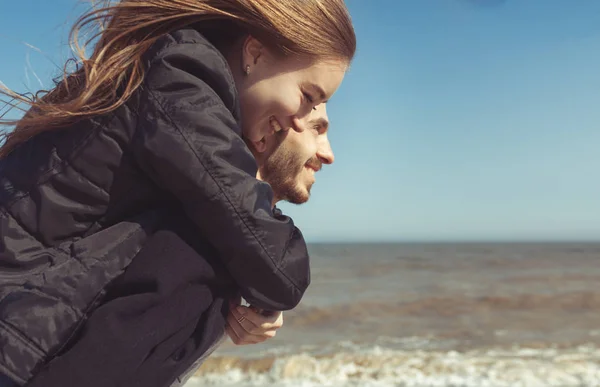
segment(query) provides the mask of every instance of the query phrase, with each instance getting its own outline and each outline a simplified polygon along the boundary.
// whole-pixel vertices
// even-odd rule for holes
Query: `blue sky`
[[[328,105],[332,125],[330,135],[337,161],[319,173],[310,204],[281,207],[294,218],[310,241],[517,240],[600,240],[600,2],[595,0],[348,0],[359,42],[358,54],[342,86]],[[53,61],[61,66],[68,53],[66,39],[70,24],[81,9],[74,0],[22,0],[4,3],[0,15],[0,81],[20,91],[39,89],[38,77],[45,86],[58,71]],[[20,42],[26,42],[42,50],[42,54]]]

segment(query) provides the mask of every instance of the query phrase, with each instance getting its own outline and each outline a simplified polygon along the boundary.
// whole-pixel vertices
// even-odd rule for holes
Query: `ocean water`
[[[325,244],[310,246],[312,261],[312,283],[299,308],[284,314],[284,326],[274,339],[260,345],[236,346],[227,342],[212,355],[186,386],[260,387],[281,386],[471,386],[475,387],[561,386],[600,386],[600,244],[564,244],[505,243],[497,244]]]

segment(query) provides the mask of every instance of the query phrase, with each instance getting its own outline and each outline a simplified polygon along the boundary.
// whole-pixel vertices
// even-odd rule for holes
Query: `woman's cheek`
[[[279,113],[283,116],[289,117],[296,116],[299,112],[302,106],[302,102],[299,98],[295,97],[297,98],[287,98],[284,102],[283,100],[280,106],[281,108],[281,113]]]
[[[288,85],[284,85],[280,83],[275,90],[279,90],[274,94],[273,102],[276,107],[277,115],[283,117],[288,117],[296,115],[300,108],[302,103],[302,95],[298,91],[297,87],[291,87]]]

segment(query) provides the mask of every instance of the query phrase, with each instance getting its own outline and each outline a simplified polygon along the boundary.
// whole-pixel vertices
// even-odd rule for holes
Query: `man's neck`
[[[277,197],[277,196],[274,192],[273,200],[271,204],[271,205],[273,209],[276,205],[281,199]],[[256,178],[259,180],[264,181],[261,176],[260,171],[260,169],[257,173]]]

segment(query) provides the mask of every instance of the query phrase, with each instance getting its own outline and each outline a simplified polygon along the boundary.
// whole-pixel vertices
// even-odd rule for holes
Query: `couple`
[[[227,292],[227,284],[223,284],[221,294],[213,282],[210,290],[205,286],[208,277],[215,280],[223,275],[224,271],[213,251],[192,235],[193,227],[178,210],[174,210],[156,234],[152,236],[125,272],[109,290],[106,300],[92,315],[77,337],[27,385],[32,386],[83,385],[87,387],[104,386],[180,386],[196,371],[203,361],[222,341],[224,329],[231,340],[238,345],[259,343],[273,337],[282,324],[282,312],[277,312],[266,316],[251,308],[238,306],[239,296]],[[257,177],[271,185],[274,193],[273,206],[280,200],[300,204],[309,200],[311,188],[315,181],[315,174],[325,164],[332,164],[334,157],[327,135],[329,123],[325,104],[320,104],[305,119],[306,130],[300,133],[295,131],[280,132],[268,138],[262,152],[253,151],[259,167]],[[199,265],[198,253],[211,260],[210,266]],[[210,305],[201,305],[202,300],[210,299]],[[199,309],[208,309],[202,316]],[[207,298],[205,292],[213,293]]]
[[[31,108],[18,120],[0,120],[0,124],[14,126],[0,148],[0,377],[14,384],[32,386],[168,386],[195,368],[195,363],[211,352],[227,332],[235,342],[256,342],[270,336],[281,323],[280,312],[297,306],[310,282],[309,254],[301,231],[273,205],[276,200],[305,201],[316,170],[333,160],[327,139],[326,101],[337,91],[355,54],[356,40],[350,17],[342,0],[283,0],[121,0],[89,13],[75,25],[74,32],[89,25],[101,24],[90,59],[81,54],[74,71],[65,74],[52,90],[31,98],[0,88],[8,107],[20,100]],[[229,304],[241,296],[252,306],[239,312]]]

